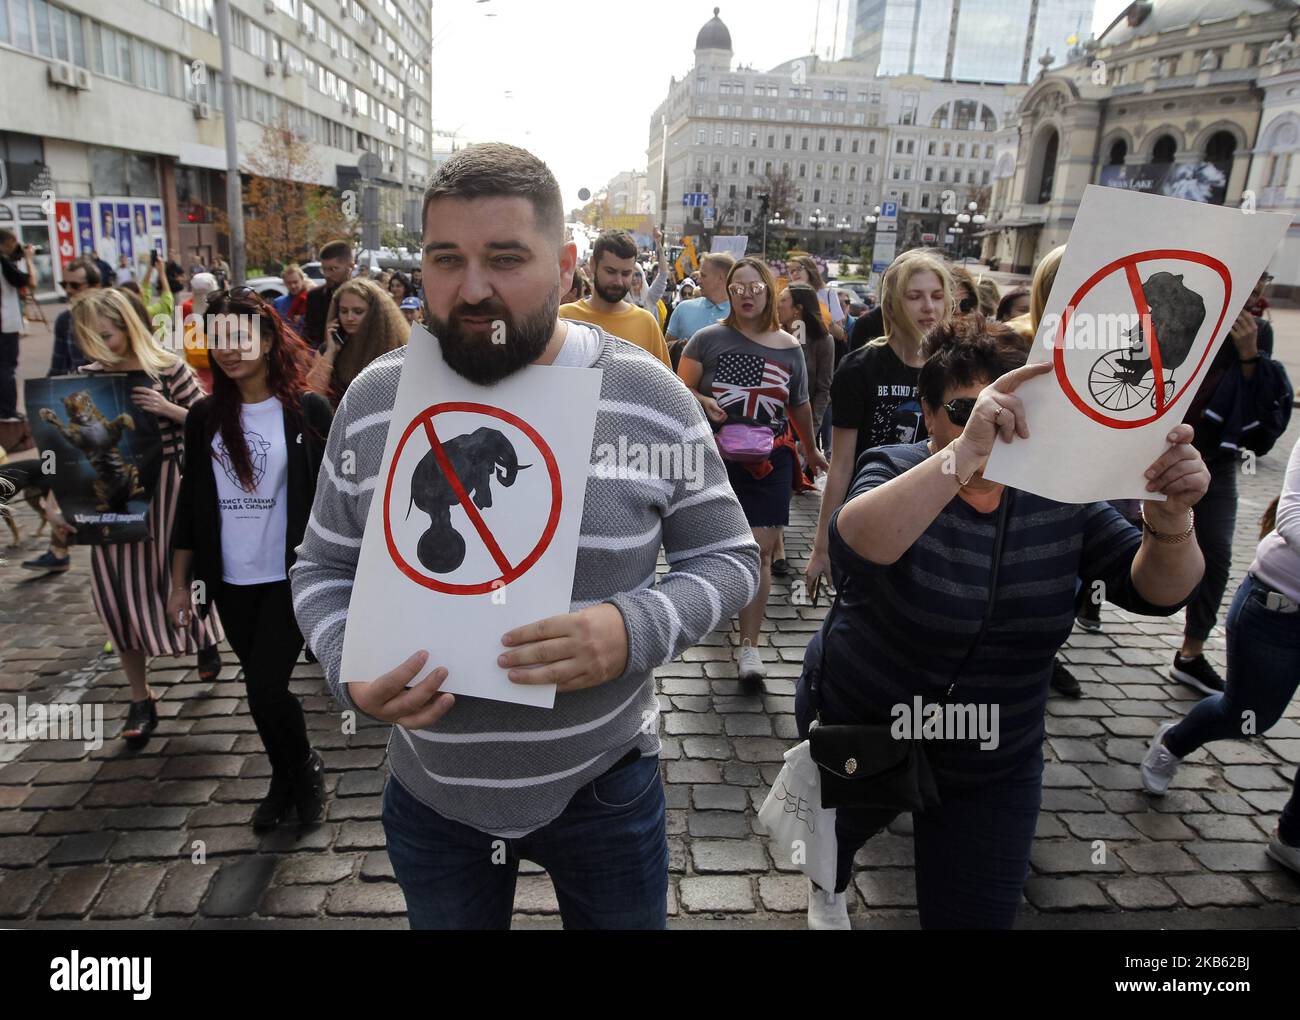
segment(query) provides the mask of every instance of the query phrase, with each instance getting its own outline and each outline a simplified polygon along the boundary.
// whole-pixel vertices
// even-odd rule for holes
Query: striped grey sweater
[[[461,696],[449,714],[426,731],[394,727],[389,742],[391,772],[415,797],[445,817],[502,837],[522,836],[556,818],[578,790],[634,748],[648,755],[660,750],[652,668],[676,656],[751,600],[757,589],[759,554],[697,401],[661,363],[638,348],[602,332],[594,366],[603,370],[571,602],[572,610],[608,601],[621,611],[628,634],[628,664],[622,676],[594,688],[557,695],[552,710]],[[291,575],[297,620],[336,697],[348,708],[355,708],[339,678],[348,608],[364,525],[376,484],[405,354],[404,348],[378,358],[351,383],[334,418],[308,528]],[[611,463],[608,451],[631,451],[635,444],[677,446],[703,468],[692,480],[682,471],[643,470],[630,458]],[[656,560],[662,543],[669,572],[656,582]],[[346,475],[339,463],[350,452],[356,471]]]

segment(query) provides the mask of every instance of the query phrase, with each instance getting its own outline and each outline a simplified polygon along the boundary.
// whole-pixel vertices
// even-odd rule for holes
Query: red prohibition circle
[[[1222,262],[1201,252],[1175,249],[1158,249],[1135,253],[1118,259],[1102,267],[1084,282],[1071,298],[1062,316],[1054,347],[1053,359],[1056,375],[1066,396],[1077,409],[1090,418],[1108,427],[1124,429],[1141,427],[1159,419],[1176,403],[1192,382],[1198,378],[1201,368],[1212,349],[1231,302],[1232,288],[1231,274]],[[1221,277],[1225,288],[1223,305],[1200,360],[1181,388],[1151,416],[1136,420],[1127,420],[1112,418],[1095,409],[1080,397],[1069,380],[1064,367],[1064,341],[1070,318],[1082,299],[1103,279],[1120,270],[1130,275],[1130,285],[1136,278],[1136,266],[1140,263],[1157,260],[1187,261],[1212,269]],[[1163,377],[1160,366],[1158,345],[1154,342],[1149,345],[1152,352],[1151,359],[1156,378],[1155,392],[1163,399]],[[1141,301],[1138,314],[1146,314],[1145,302]]]
[[[457,595],[485,594],[511,583],[532,567],[547,549],[557,529],[562,503],[561,479],[557,462],[550,448],[534,428],[518,416],[499,408],[473,402],[446,402],[430,406],[414,418],[404,432],[395,450],[384,492],[383,521],[385,537],[390,557],[403,574],[419,585],[441,593]],[[552,496],[550,512],[541,536],[535,546],[524,559],[514,566],[507,565],[498,577],[477,584],[457,584],[438,580],[425,575],[406,562],[397,548],[391,529],[390,502],[395,471],[407,441],[417,428],[424,426],[432,433],[432,419],[440,413],[463,412],[477,413],[502,420],[516,427],[530,439],[542,455],[551,484]],[[472,517],[478,511],[466,508]],[[463,508],[467,501],[462,499]]]

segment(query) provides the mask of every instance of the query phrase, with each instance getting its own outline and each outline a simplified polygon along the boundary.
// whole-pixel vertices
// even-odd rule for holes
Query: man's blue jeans
[[[412,929],[506,929],[510,926],[519,861],[525,858],[545,868],[552,880],[565,929],[663,929],[666,925],[668,865],[664,793],[656,757],[644,757],[582,786],[557,819],[519,839],[497,837],[443,817],[424,805],[391,776],[384,790],[383,819],[389,856],[406,901]]]

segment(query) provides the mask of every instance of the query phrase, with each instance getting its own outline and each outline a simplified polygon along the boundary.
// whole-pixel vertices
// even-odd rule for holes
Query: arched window
[[[1162,135],[1156,142],[1153,149],[1152,162],[1157,164],[1172,163],[1175,155],[1177,144],[1171,135]]]
[[[980,128],[984,131],[997,131],[997,126],[996,119],[991,109],[986,105],[981,105],[980,112]]]
[[[1127,143],[1122,139],[1117,139],[1111,146],[1108,154],[1107,161],[1107,166],[1123,165],[1127,156]]]
[[[1212,163],[1230,162],[1234,157],[1236,149],[1236,139],[1229,131],[1218,131],[1210,137],[1206,144],[1205,155],[1206,161]]]
[[[1040,204],[1051,202],[1054,185],[1059,143],[1059,137],[1056,129],[1051,129],[1039,141],[1034,165],[1035,173],[1031,175],[1031,188],[1036,181],[1036,189],[1031,193],[1034,197],[1034,201]]]

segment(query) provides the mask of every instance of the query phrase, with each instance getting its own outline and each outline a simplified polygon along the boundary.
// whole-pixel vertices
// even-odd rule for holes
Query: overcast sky
[[[670,76],[682,77],[691,67],[695,36],[717,5],[731,34],[735,61],[764,69],[813,50],[824,56],[836,39],[836,12],[843,30],[849,0],[647,0],[641,3],[604,0],[448,0],[434,4],[434,45],[432,62],[433,116],[435,132],[456,132],[459,142],[506,141],[529,149],[545,160],[560,181],[567,209],[579,205],[579,188],[599,189],[618,171],[645,168],[650,116],[667,92]],[[1097,0],[1093,30],[1099,32],[1128,5],[1129,0]]]

